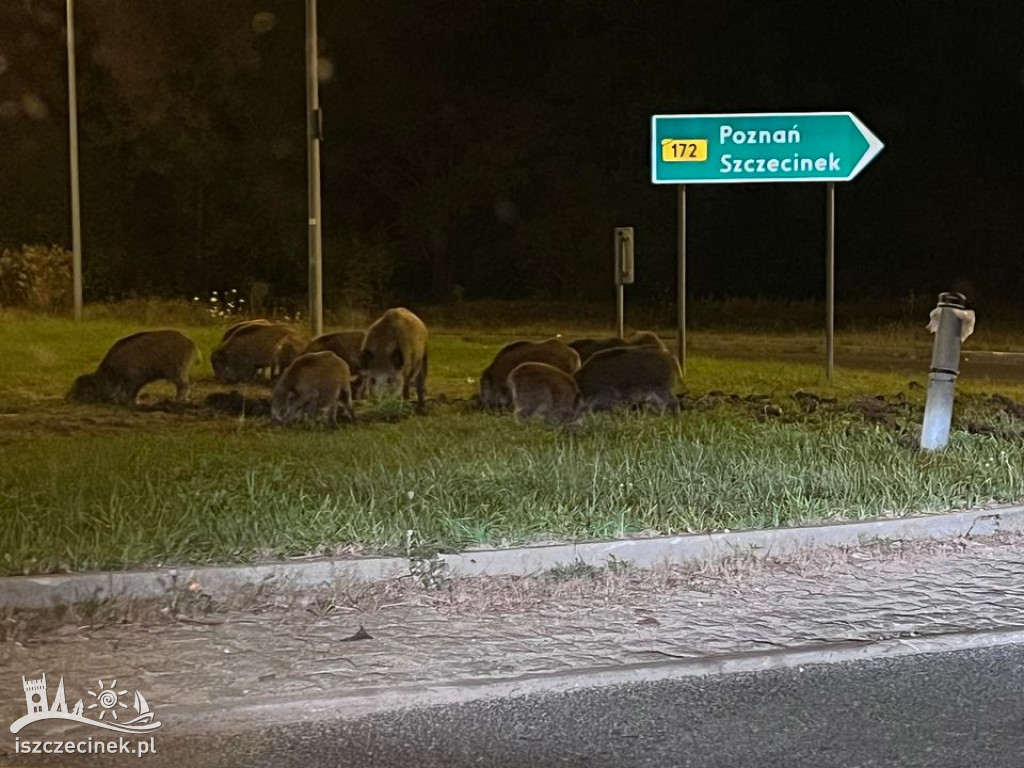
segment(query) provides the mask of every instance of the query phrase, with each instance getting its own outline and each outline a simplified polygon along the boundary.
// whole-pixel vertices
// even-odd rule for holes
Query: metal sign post
[[[73,0],[67,0],[66,10],[67,18],[67,40],[69,93],[68,97],[69,109],[70,178],[71,192],[72,242],[73,258],[73,292],[74,320],[82,320],[83,304],[82,256],[79,177],[76,69]]]
[[[683,377],[686,373],[686,185],[681,183],[678,187],[677,206],[677,261],[677,357]]]
[[[309,262],[309,318],[313,336],[319,336],[323,331],[322,280],[322,234],[320,180],[320,143],[322,131],[318,94],[318,52],[316,0],[306,0],[306,65],[308,160],[308,213],[309,235],[308,240]]]
[[[634,259],[634,235],[632,227],[619,227],[614,229],[614,265],[616,292],[616,333],[619,338],[624,338],[625,334],[624,307],[624,285],[633,283],[635,278]]]
[[[881,150],[884,144],[851,112],[823,113],[758,113],[687,115],[655,115],[652,119],[652,182],[656,184],[674,184],[678,186],[678,351],[680,366],[685,374],[685,269],[686,185],[692,183],[710,184],[792,182],[826,182],[826,375],[831,380],[834,361],[834,182],[852,180]]]
[[[826,187],[826,241],[825,245],[826,255],[826,379],[831,380],[833,375],[834,363],[834,245],[835,223],[835,197],[834,182],[827,182]]]

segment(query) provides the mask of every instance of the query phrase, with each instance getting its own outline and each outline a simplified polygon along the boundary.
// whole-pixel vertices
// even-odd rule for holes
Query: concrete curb
[[[162,709],[162,719],[180,729],[186,724],[191,731],[212,733],[320,720],[351,719],[412,708],[541,695],[553,695],[592,688],[679,679],[698,676],[742,674],[815,665],[993,648],[1024,643],[1024,626],[1003,630],[956,633],[861,642],[819,644],[769,651],[717,655],[525,675],[514,678],[464,681],[454,680],[442,684],[354,690],[323,695],[249,702],[241,705],[210,704],[198,707]]]
[[[1024,531],[1024,505],[936,515],[803,527],[524,547],[512,549],[483,549],[439,556],[447,573],[454,576],[526,575],[577,561],[600,566],[615,558],[645,569],[663,563],[710,562],[732,556],[782,556],[817,547],[859,545],[876,540],[925,540],[989,535],[1003,531]],[[210,567],[0,578],[0,606],[29,609],[111,597],[153,598],[196,581],[205,593],[215,596],[246,586],[311,587],[343,580],[366,582],[386,580],[410,575],[411,561],[403,557],[299,561],[251,566]]]

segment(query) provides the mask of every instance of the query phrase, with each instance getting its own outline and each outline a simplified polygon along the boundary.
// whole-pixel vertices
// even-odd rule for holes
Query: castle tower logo
[[[127,689],[117,690],[117,679],[113,680],[107,688],[101,679],[96,691],[88,691],[94,702],[85,705],[80,698],[70,712],[66,702],[63,676],[52,701],[48,703],[45,673],[40,680],[28,680],[23,676],[23,687],[26,700],[27,714],[14,722],[9,729],[15,734],[28,725],[39,720],[58,719],[75,721],[123,733],[148,733],[160,727],[161,723],[154,720],[155,715],[141,693],[136,690],[131,704],[121,698],[128,693]],[[97,716],[88,718],[87,714]]]

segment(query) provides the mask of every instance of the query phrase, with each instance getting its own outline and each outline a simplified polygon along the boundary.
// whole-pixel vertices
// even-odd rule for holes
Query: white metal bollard
[[[944,448],[949,440],[955,393],[955,383],[959,373],[961,342],[974,330],[974,312],[966,309],[966,297],[959,293],[949,292],[940,294],[936,309],[932,312],[928,328],[935,334],[921,439],[921,450],[932,451]]]

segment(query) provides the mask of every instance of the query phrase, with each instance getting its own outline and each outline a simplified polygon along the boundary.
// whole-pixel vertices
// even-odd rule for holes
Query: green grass
[[[78,325],[63,319],[6,319],[0,326],[0,432],[0,573],[29,573],[171,564],[250,561],[351,551],[404,553],[410,529],[427,548],[761,527],[945,510],[1024,499],[1024,422],[1014,410],[984,397],[994,389],[987,383],[963,382],[953,442],[941,455],[921,455],[913,445],[924,392],[907,389],[908,375],[841,370],[828,386],[818,365],[789,365],[694,357],[688,366],[686,409],[677,417],[631,414],[591,416],[569,429],[517,424],[510,416],[479,413],[458,400],[476,392],[475,378],[507,337],[492,333],[438,334],[431,341],[430,395],[442,392],[457,402],[435,403],[424,416],[401,415],[389,407],[360,404],[358,424],[337,430],[287,429],[197,408],[184,414],[65,404],[59,399],[76,375],[92,368],[112,341],[140,327],[99,319]],[[218,326],[185,328],[204,350],[196,396],[219,388],[209,378],[209,352],[221,333]],[[789,395],[806,390],[840,401],[805,410]],[[889,396],[881,417],[860,400],[878,394]],[[715,391],[769,397],[767,402],[703,394]],[[999,387],[1001,395],[1024,400],[1024,387]]]
[[[111,344],[122,336],[150,327],[170,327],[160,322],[131,324],[117,320],[96,320],[80,323],[58,318],[19,318],[0,314],[0,409],[15,402],[26,406],[46,398],[63,397],[76,376],[93,369]],[[698,392],[721,389],[747,394],[752,392],[785,393],[811,388],[824,395],[851,396],[858,394],[893,393],[905,389],[910,378],[925,383],[926,370],[916,376],[870,371],[842,370],[831,385],[825,381],[820,364],[751,362],[698,355],[688,358],[686,389]],[[557,326],[531,329],[529,334],[441,329],[430,340],[430,391],[465,397],[478,390],[477,379],[494,354],[504,344],[517,337],[546,337],[563,330]],[[765,338],[748,334],[694,333],[692,347],[726,356],[735,348],[764,348]],[[204,359],[193,375],[199,383],[213,380],[208,358],[223,332],[224,325],[175,326],[197,341]],[[892,341],[887,331],[873,335],[860,333],[849,338],[855,343],[868,347]],[[964,380],[959,384],[960,392],[989,392],[993,387],[986,382]],[[999,391],[1014,397],[1024,396],[1024,386],[1000,385]],[[575,335],[607,335],[607,329],[591,328]],[[813,337],[800,336],[795,339],[806,347],[813,344]],[[161,395],[173,391],[155,384]]]

